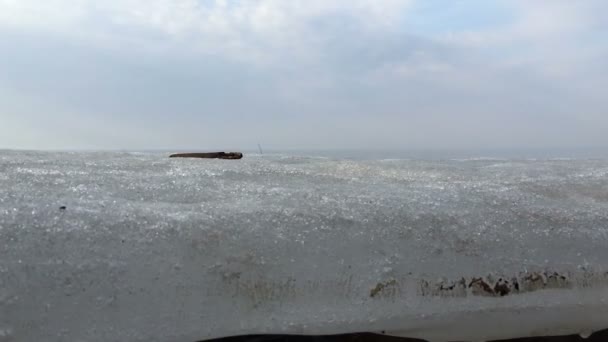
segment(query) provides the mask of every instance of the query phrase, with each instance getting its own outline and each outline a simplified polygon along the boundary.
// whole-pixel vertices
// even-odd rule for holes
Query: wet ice
[[[416,337],[437,337],[421,327],[441,327],[459,316],[465,322],[517,310],[523,317],[506,316],[513,326],[505,333],[525,336],[531,333],[521,321],[529,308],[530,315],[557,307],[568,313],[596,317],[581,323],[565,317],[539,318],[538,323],[557,332],[567,319],[568,334],[605,328],[608,308],[608,248],[608,161],[599,160],[352,160],[279,155],[249,156],[240,161],[208,160],[171,160],[158,153],[80,153],[0,152],[0,340],[181,341],[255,333],[337,333],[381,330]],[[488,326],[461,330],[462,338],[494,338]]]

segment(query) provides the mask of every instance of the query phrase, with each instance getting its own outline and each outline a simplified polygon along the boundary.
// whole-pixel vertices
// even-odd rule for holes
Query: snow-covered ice
[[[0,151],[0,341],[192,341],[245,334],[330,334],[368,331],[435,340],[484,340],[537,335],[583,333],[608,328],[608,160],[353,160],[283,156],[247,156],[241,161],[170,159],[159,153],[65,153]]]

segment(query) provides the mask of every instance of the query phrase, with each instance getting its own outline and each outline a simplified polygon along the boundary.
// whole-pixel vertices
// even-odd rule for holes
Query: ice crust
[[[483,340],[540,335],[578,333],[608,328],[608,160],[346,160],[278,155],[245,157],[242,161],[170,159],[159,153],[64,153],[0,151],[0,341],[192,341],[247,334],[321,334],[376,332],[435,340]]]

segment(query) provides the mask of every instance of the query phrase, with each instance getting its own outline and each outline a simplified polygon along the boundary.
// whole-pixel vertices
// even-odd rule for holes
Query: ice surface
[[[242,161],[169,159],[159,153],[53,153],[0,151],[0,341],[191,341],[244,334],[326,334],[368,331],[436,340],[480,340],[550,334],[586,333],[608,327],[608,161],[594,160],[350,160],[280,156],[246,156]]]

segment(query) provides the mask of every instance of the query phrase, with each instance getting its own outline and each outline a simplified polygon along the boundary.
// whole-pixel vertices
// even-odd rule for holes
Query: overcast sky
[[[0,0],[0,148],[53,149],[150,149],[197,148],[255,149],[258,142],[269,149],[389,148],[394,149],[608,147],[608,0],[597,0],[232,0]]]

